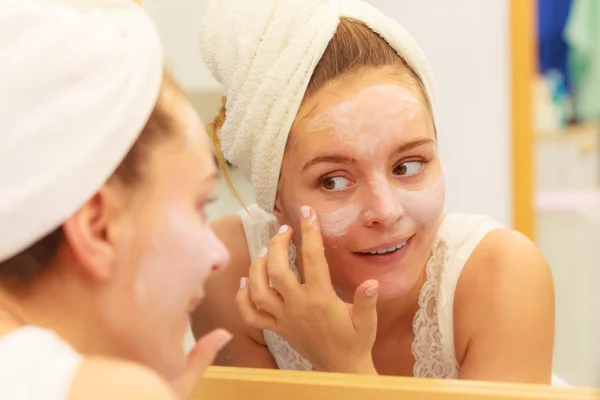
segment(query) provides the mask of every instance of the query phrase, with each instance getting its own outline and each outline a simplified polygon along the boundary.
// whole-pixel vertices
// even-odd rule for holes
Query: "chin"
[[[182,345],[177,346],[172,344],[169,346],[163,346],[160,353],[157,349],[156,352],[161,356],[154,360],[153,365],[149,365],[167,380],[173,380],[181,376],[185,370],[187,363],[187,358]]]
[[[142,347],[141,361],[149,367],[156,371],[167,380],[172,380],[180,376],[184,372],[187,365],[187,355],[184,348],[184,341],[188,325],[179,323],[169,330],[167,329],[162,330],[156,329],[151,333],[158,335],[151,340],[148,336],[149,341]],[[145,334],[150,335],[151,331]]]
[[[383,279],[379,281],[380,288],[378,298],[379,301],[385,301],[393,299],[402,297],[408,294],[414,287],[416,283],[416,279],[407,280],[401,278],[397,280],[391,280]]]
[[[423,268],[409,268],[408,265],[415,265],[407,259],[400,263],[383,269],[373,268],[367,269],[363,267],[354,270],[350,269],[346,269],[343,274],[332,277],[335,283],[340,283],[336,286],[349,296],[347,300],[352,299],[357,288],[364,282],[370,279],[379,281],[379,292],[378,297],[379,301],[384,301],[405,296],[412,291],[419,281]]]

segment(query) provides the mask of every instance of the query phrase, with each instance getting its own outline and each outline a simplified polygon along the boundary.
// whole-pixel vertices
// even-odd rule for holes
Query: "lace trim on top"
[[[458,378],[459,367],[452,350],[449,346],[454,346],[443,335],[440,329],[440,313],[444,300],[441,289],[444,267],[449,261],[448,246],[444,237],[438,234],[434,247],[433,253],[426,266],[426,281],[420,292],[418,300],[419,308],[413,319],[413,331],[415,336],[412,346],[412,352],[415,359],[413,370],[413,377],[448,378]]]

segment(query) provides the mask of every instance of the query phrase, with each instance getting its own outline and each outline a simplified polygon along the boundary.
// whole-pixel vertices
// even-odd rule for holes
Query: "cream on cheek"
[[[351,204],[331,212],[325,212],[316,210],[319,219],[322,235],[325,237],[338,237],[346,235],[350,226],[353,224],[357,224],[362,211],[362,206],[356,202],[355,204]]]
[[[401,205],[406,215],[412,219],[417,223],[421,225],[427,224],[433,221],[437,221],[442,214],[445,202],[445,182],[442,176],[436,181],[422,190],[416,191],[410,191],[399,188],[388,190],[394,202]]]
[[[389,226],[395,230],[392,234],[405,234],[419,226],[426,225],[437,221],[443,212],[445,200],[445,180],[441,177],[432,184],[421,190],[408,190],[400,188],[385,178],[371,182],[366,194],[357,202],[330,212],[317,211],[321,226],[322,233],[325,238],[337,238],[347,235],[350,228],[354,225],[369,225],[376,223]]]
[[[186,311],[188,302],[195,296],[199,294],[206,279],[214,266],[223,267],[229,262],[229,254],[222,243],[218,240],[208,225],[200,229],[191,219],[195,217],[173,210],[166,214],[164,221],[155,232],[141,261],[136,279],[136,293],[141,303],[159,299],[157,307],[182,313]]]
[[[380,178],[370,182],[370,188],[364,202],[372,205],[366,211],[364,215],[365,220],[379,220],[381,223],[388,219],[397,220],[404,217],[408,220],[413,221],[419,224],[425,224],[433,220],[437,220],[441,216],[445,202],[445,183],[443,177],[439,177],[435,182],[427,186],[421,190],[407,190],[397,186],[398,185],[381,174]]]

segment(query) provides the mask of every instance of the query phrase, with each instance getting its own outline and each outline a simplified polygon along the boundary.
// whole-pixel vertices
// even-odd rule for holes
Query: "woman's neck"
[[[86,307],[88,298],[81,290],[75,290],[76,283],[62,277],[46,276],[29,283],[24,287],[17,289],[0,286],[0,336],[23,326],[33,326],[51,330],[65,341],[76,351],[82,354],[105,354],[102,348],[102,340],[94,337],[92,323],[93,316]]]
[[[391,332],[395,334],[400,330],[404,329],[412,331],[412,326],[415,315],[419,308],[419,297],[426,280],[426,266],[424,265],[418,278],[414,286],[406,293],[403,296],[389,299],[380,299],[377,304],[378,320],[378,337],[385,336]]]

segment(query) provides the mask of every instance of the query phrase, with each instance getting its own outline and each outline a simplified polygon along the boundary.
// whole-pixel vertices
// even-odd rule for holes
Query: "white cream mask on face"
[[[359,158],[374,157],[382,145],[387,147],[393,137],[402,134],[402,126],[413,119],[421,112],[425,112],[424,107],[416,96],[409,90],[399,85],[393,84],[379,84],[362,89],[354,99],[342,103],[324,111],[312,119],[308,126],[309,134],[325,131],[337,137],[346,144],[354,148]],[[376,134],[368,134],[368,132],[376,132]]]
[[[147,291],[151,288],[158,291],[163,295],[160,302],[162,309],[167,310],[185,311],[186,304],[195,294],[199,294],[201,288],[211,272],[213,266],[223,267],[228,264],[230,256],[224,246],[217,238],[208,225],[200,230],[193,221],[177,212],[172,211],[167,214],[165,223],[152,239],[150,246],[141,262],[136,280],[137,292],[144,297],[137,300],[143,301],[153,295]]]
[[[317,211],[321,228],[322,235],[326,237],[338,237],[346,234],[350,225],[357,222],[362,212],[362,206],[357,203],[355,204],[351,204],[329,213],[320,213]]]
[[[429,223],[433,220],[437,220],[442,213],[445,201],[445,180],[441,177],[432,184],[421,190],[408,190],[398,187],[383,176],[379,179],[371,182],[371,192],[368,199],[364,200],[366,204],[372,204],[366,210],[362,217],[367,221],[377,219],[383,221],[389,219],[395,220],[406,217],[421,225]]]
[[[443,212],[445,200],[445,182],[441,177],[432,185],[422,190],[412,191],[396,187],[391,183],[387,183],[383,180],[378,181],[375,186],[373,181],[368,195],[359,203],[354,203],[332,212],[318,212],[319,219],[323,236],[331,238],[345,236],[352,225],[370,225],[373,221],[382,224],[387,224],[395,229],[389,235],[403,234],[417,226],[424,225],[437,221]]]
[[[403,189],[390,176],[386,160],[389,156],[389,143],[401,135],[405,126],[418,116],[422,117],[427,111],[414,93],[400,85],[391,83],[374,85],[361,90],[353,99],[326,110],[315,117],[308,124],[309,134],[318,134],[324,131],[337,137],[350,150],[351,155],[361,160],[368,160],[371,164],[370,168],[375,168],[374,177],[367,185],[359,180],[357,189],[360,193],[351,204],[330,212],[317,209],[324,237],[339,237],[346,234],[351,225],[368,225],[372,222],[389,225],[404,222],[405,228],[397,227],[393,232],[414,230],[415,226],[430,223],[442,215],[445,198],[445,185],[442,177],[422,190],[414,191]]]

